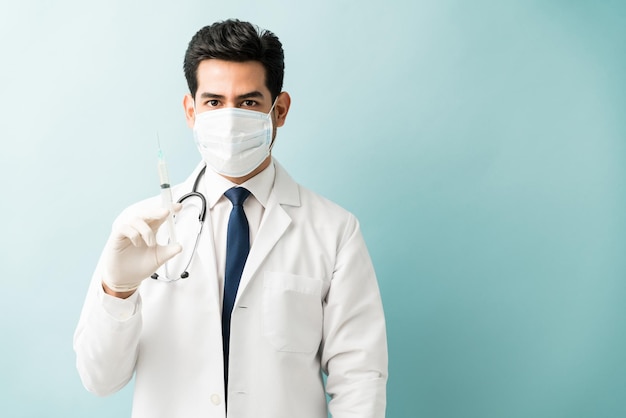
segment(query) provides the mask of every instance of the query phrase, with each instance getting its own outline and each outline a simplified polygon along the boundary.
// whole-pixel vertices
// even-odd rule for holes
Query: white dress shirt
[[[232,204],[224,194],[228,189],[238,186],[215,172],[208,167],[199,186],[207,201],[207,208],[212,225],[215,254],[220,292],[220,299],[223,299],[223,295],[226,255],[227,233],[228,220],[232,209]],[[251,249],[261,223],[274,182],[275,172],[273,161],[266,169],[252,178],[240,185],[250,191],[251,193],[244,203],[244,211],[248,220],[250,235],[250,245]],[[200,255],[201,257],[210,255]]]

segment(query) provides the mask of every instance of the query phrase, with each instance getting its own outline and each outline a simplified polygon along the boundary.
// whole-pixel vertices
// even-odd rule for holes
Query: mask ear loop
[[[272,137],[269,149],[270,155],[273,148],[273,146],[275,142],[274,131],[274,123],[272,119],[272,113],[277,102],[278,96],[277,96],[272,105],[267,115],[269,119],[271,126],[272,133]]]
[[[272,117],[271,116],[271,115],[277,102],[278,96],[277,96],[272,105],[268,113],[268,116]]]

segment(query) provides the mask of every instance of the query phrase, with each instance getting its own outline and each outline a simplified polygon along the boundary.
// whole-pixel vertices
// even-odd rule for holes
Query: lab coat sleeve
[[[373,266],[356,219],[351,215],[338,250],[334,273],[324,303],[324,329],[322,345],[322,364],[324,371],[328,374],[326,389],[330,397],[329,409],[333,418],[380,418],[385,417],[388,362],[385,319],[379,290]]]
[[[79,322],[74,335],[74,348],[76,355],[76,364],[81,379],[86,389],[100,396],[106,396],[119,390],[129,382],[133,375],[138,351],[139,337],[141,329],[141,298],[138,291],[126,300],[114,298],[103,293],[99,271],[101,267],[97,267],[88,291]]]

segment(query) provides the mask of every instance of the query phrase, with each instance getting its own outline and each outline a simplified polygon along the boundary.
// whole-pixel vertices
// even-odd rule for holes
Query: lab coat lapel
[[[257,271],[272,249],[285,232],[292,221],[290,216],[283,208],[284,205],[293,206],[300,206],[300,201],[299,192],[297,184],[278,163],[275,159],[276,175],[274,186],[269,198],[265,215],[259,228],[258,234],[250,250],[242,275],[235,303],[237,305],[239,298],[244,292],[251,279],[254,277]]]

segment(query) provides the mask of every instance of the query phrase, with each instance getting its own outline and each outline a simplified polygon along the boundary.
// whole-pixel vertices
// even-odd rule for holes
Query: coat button
[[[210,398],[212,403],[215,405],[219,405],[221,402],[221,397],[217,394],[212,394]]]

